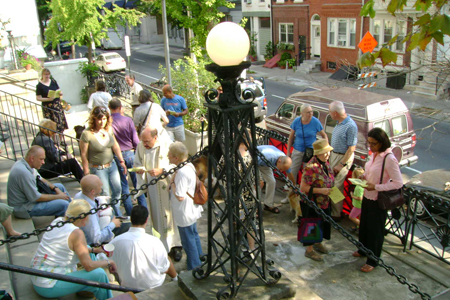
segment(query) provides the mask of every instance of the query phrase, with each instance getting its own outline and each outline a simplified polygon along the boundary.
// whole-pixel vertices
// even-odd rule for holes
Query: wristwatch
[[[107,264],[107,267],[110,268],[111,266],[109,259],[106,260]]]
[[[344,167],[348,166],[347,165],[347,163],[343,164],[345,163],[340,162],[340,164]]]
[[[57,187],[55,185],[54,187],[50,189],[54,192],[55,192],[55,191]]]

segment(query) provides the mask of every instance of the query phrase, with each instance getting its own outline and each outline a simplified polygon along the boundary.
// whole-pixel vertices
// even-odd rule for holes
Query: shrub
[[[292,58],[291,54],[287,52],[284,52],[281,56],[280,61],[284,61]]]

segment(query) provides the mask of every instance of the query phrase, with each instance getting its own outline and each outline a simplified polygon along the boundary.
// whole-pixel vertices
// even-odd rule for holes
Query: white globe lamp
[[[206,48],[209,56],[218,66],[231,66],[240,64],[248,54],[250,46],[250,42],[247,33],[242,27],[235,23],[231,22],[224,22],[215,26],[208,35],[206,42]]]

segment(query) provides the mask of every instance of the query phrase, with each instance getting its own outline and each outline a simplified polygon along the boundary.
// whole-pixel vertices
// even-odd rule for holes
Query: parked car
[[[420,174],[414,176],[404,185],[407,187],[411,187],[417,190],[428,193],[450,203],[450,171],[448,170],[439,169],[437,170],[426,171]],[[417,201],[417,210],[416,217],[421,218],[427,217],[430,215],[427,212],[438,214],[443,213],[443,211],[438,209],[430,203],[426,201],[425,202],[420,199],[412,198],[410,206],[411,213],[414,213],[415,206]]]
[[[123,34],[120,32],[116,32],[113,28],[109,28],[107,33],[108,37],[107,39],[103,38],[101,41],[101,49],[122,49],[124,43],[123,38]]]
[[[418,158],[414,153],[414,148],[416,144],[416,136],[414,132],[413,123],[408,109],[401,99],[391,96],[378,94],[346,87],[333,88],[329,87],[310,87],[301,92],[288,96],[280,106],[275,114],[266,117],[267,130],[272,130],[288,138],[290,131],[290,126],[296,117],[300,116],[301,105],[305,103],[310,104],[313,110],[313,115],[320,120],[330,141],[336,123],[329,114],[329,104],[336,100],[343,102],[347,113],[356,123],[358,127],[358,142],[356,147],[354,164],[364,166],[371,153],[367,145],[367,135],[370,130],[375,127],[383,128],[390,137],[392,144],[392,150],[399,162],[400,166],[407,166],[416,163]]]
[[[108,72],[124,70],[126,69],[126,64],[125,59],[121,57],[121,55],[115,52],[107,52],[109,53],[104,53],[99,55],[94,61],[99,67],[103,72]]]
[[[267,103],[264,78],[257,79],[251,78],[247,79],[240,83],[241,94],[242,98],[249,101],[253,101],[253,94],[255,98],[254,102],[258,105],[255,109],[255,122],[257,123],[262,122],[267,114]]]

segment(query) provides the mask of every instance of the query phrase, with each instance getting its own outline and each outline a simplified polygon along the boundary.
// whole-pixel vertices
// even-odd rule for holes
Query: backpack
[[[202,181],[201,182],[199,178],[196,173],[196,184],[195,189],[194,196],[191,196],[188,192],[187,195],[192,198],[195,204],[199,205],[203,205],[207,202],[208,198],[208,193],[206,188]]]

